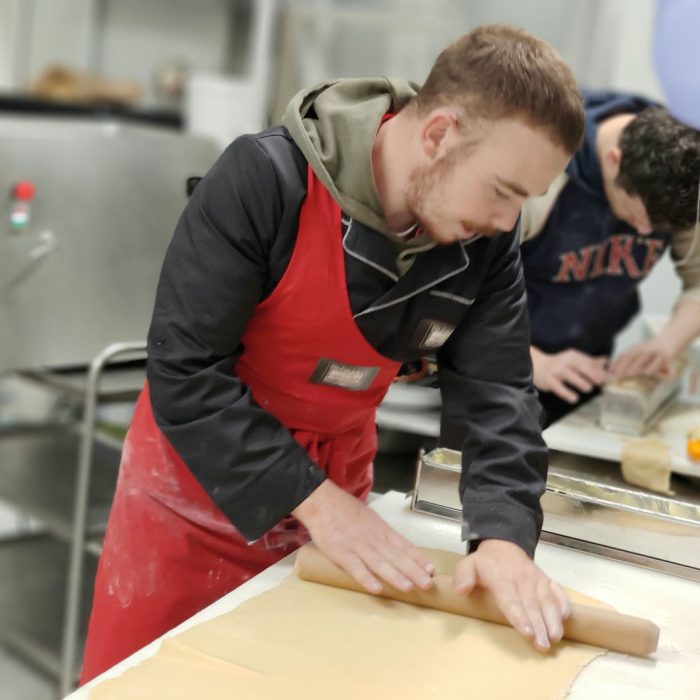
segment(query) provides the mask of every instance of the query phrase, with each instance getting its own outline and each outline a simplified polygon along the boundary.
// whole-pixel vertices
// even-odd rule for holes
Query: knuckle
[[[387,564],[386,560],[380,557],[372,560],[372,562],[368,562],[373,570],[380,570],[386,568]]]
[[[514,616],[518,616],[522,614],[523,610],[520,601],[514,596],[508,596],[506,597],[501,597],[499,601],[499,606],[505,614]]]

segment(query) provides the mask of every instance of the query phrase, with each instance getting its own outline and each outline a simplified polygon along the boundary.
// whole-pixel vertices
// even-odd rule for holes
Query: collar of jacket
[[[418,255],[416,260],[409,270],[401,277],[385,265],[385,259],[370,247],[358,248],[359,237],[354,239],[351,234],[353,222],[351,221],[343,240],[345,252],[371,268],[391,278],[395,283],[388,291],[377,299],[367,308],[355,315],[356,318],[402,303],[415,296],[432,288],[465,271],[470,266],[470,257],[466,248],[482,237],[477,236],[469,240],[449,245],[437,245]]]

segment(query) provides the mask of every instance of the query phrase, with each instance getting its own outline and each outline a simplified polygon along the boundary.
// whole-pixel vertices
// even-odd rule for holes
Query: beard
[[[443,227],[437,225],[430,215],[431,210],[439,210],[440,191],[452,172],[457,161],[457,154],[451,153],[440,160],[429,166],[419,166],[415,168],[409,177],[406,194],[406,203],[413,216],[423,230],[433,240],[438,243],[446,243],[445,235],[442,231]],[[500,231],[490,226],[466,219],[451,222],[454,227],[460,226],[483,236],[492,236]]]

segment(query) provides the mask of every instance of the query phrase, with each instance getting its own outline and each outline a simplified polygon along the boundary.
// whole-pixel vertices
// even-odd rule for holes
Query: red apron
[[[139,398],[123,451],[119,477],[95,584],[94,599],[84,657],[81,683],[87,682],[285,556],[309,539],[307,531],[289,516],[253,544],[248,543],[212,501],[155,424],[147,385]],[[380,354],[366,341],[353,320],[347,292],[341,234],[340,209],[309,168],[307,196],[300,212],[298,236],[290,264],[273,293],[257,307],[242,339],[246,350],[236,365],[237,374],[250,389],[257,402],[281,421],[333,481],[363,500],[371,488],[372,464],[376,448],[375,411],[400,366]]]

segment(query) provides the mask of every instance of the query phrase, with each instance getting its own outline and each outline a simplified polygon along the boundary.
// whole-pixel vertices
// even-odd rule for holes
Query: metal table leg
[[[119,357],[127,355],[142,354],[146,351],[146,344],[142,342],[123,342],[109,345],[91,361],[87,377],[77,476],[75,489],[74,513],[71,539],[64,621],[60,682],[60,691],[62,696],[66,695],[74,688],[75,680],[74,676],[80,624],[80,611],[81,585],[85,552],[86,524],[88,509],[93,447],[100,380],[105,367]]]

